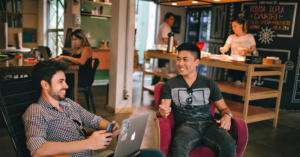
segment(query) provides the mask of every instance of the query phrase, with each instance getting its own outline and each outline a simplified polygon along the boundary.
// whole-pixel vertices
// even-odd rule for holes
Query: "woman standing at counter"
[[[231,56],[235,55],[244,56],[247,54],[245,53],[250,53],[250,55],[252,51],[256,49],[256,43],[254,38],[252,34],[247,34],[247,23],[245,19],[240,19],[238,18],[232,21],[232,27],[234,34],[230,35],[227,39],[226,43],[225,43],[224,47],[220,47],[220,51],[224,53],[227,52],[231,47]]]
[[[253,50],[256,50],[256,43],[253,35],[251,34],[247,34],[247,23],[245,19],[240,19],[238,18],[232,21],[232,27],[234,34],[230,35],[227,40],[224,46],[225,47],[220,47],[220,51],[224,53],[228,51],[230,47],[231,49],[231,56],[235,56],[239,59],[239,56],[246,56],[247,53],[251,55]],[[245,76],[245,72],[241,71],[232,70],[228,70],[228,76],[232,77],[232,81],[234,82],[238,80],[243,81],[243,76]]]

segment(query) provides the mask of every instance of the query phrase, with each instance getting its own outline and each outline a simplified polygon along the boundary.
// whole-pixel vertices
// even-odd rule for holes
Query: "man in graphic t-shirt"
[[[162,93],[162,101],[159,107],[157,114],[158,117],[167,117],[172,109],[173,110],[175,121],[176,132],[173,144],[172,153],[174,157],[188,157],[190,151],[194,148],[200,145],[206,146],[217,152],[219,157],[234,157],[236,150],[236,143],[229,133],[226,131],[230,129],[232,115],[223,98],[222,97],[220,90],[214,81],[198,74],[197,75],[196,68],[200,61],[200,50],[195,44],[183,43],[177,49],[179,53],[177,57],[177,65],[180,75],[169,80],[164,86]],[[210,110],[211,103],[212,101],[219,111],[222,117],[221,119],[216,121],[214,120]]]

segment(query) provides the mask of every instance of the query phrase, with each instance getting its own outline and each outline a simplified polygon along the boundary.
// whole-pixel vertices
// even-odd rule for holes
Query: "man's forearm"
[[[89,142],[86,140],[80,140],[82,141],[64,142],[46,142],[38,149],[36,151],[33,155],[33,157],[38,157],[56,155],[64,155],[79,152],[87,150],[89,150]]]
[[[220,114],[222,118],[226,113],[228,113],[232,112],[228,109],[230,108],[226,108],[222,110],[221,110]]]

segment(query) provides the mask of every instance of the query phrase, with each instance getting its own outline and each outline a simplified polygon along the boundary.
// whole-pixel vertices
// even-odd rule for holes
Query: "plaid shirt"
[[[60,111],[45,100],[41,96],[37,103],[30,105],[27,109],[23,116],[23,121],[25,126],[26,140],[27,147],[33,156],[34,152],[42,146],[42,144],[48,141],[57,142],[66,142],[77,141],[86,139],[85,135],[82,130],[81,130],[83,126],[92,128],[98,131],[99,122],[104,119],[91,113],[84,109],[78,104],[71,100],[67,98],[64,100],[59,102],[59,104],[65,112]],[[72,157],[83,156],[93,156],[97,154],[91,150],[86,150],[86,151],[70,154]]]

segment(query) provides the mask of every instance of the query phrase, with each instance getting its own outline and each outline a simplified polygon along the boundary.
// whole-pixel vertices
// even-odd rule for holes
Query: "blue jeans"
[[[164,153],[158,149],[153,148],[149,148],[147,149],[141,149],[139,154],[136,156],[134,157],[165,157]]]
[[[220,126],[212,120],[210,121],[195,121],[193,122],[189,121],[178,127],[176,131],[172,149],[173,157],[188,157],[190,151],[194,148],[198,146],[205,146],[217,152],[218,157],[235,157],[236,149],[236,142],[226,130],[218,128]]]

